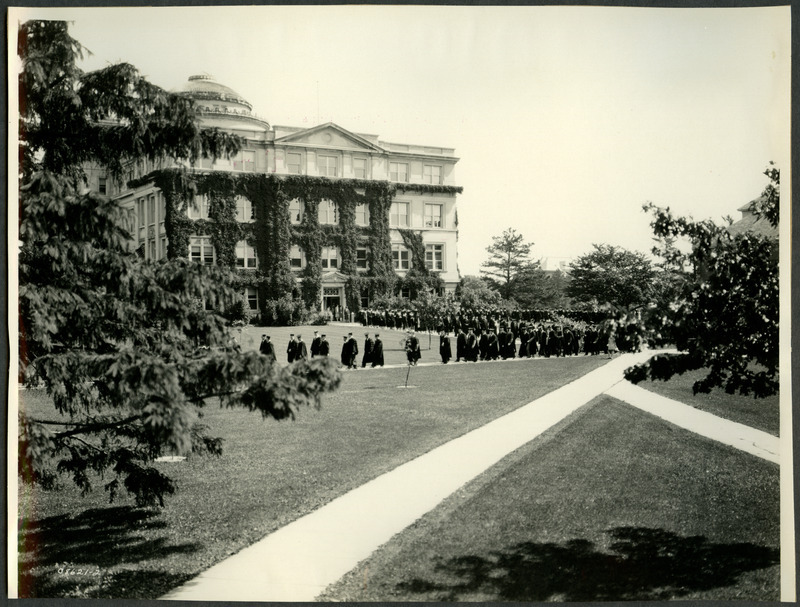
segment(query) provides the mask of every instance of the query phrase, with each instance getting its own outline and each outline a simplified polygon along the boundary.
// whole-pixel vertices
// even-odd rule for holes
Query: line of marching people
[[[321,335],[315,330],[309,349],[303,340],[301,335],[290,334],[286,352],[288,364],[305,359],[312,358],[329,356],[331,345],[325,333]],[[361,367],[372,366],[370,367],[384,366],[383,344],[378,333],[374,333],[374,338],[370,337],[369,333],[365,333],[364,353],[361,362]],[[343,337],[341,360],[343,367],[351,369],[358,368],[358,356],[359,352],[358,343],[351,333]],[[277,360],[274,346],[269,335],[262,334],[259,349],[260,353],[275,362]]]
[[[614,334],[606,329],[590,326],[584,329],[565,327],[561,325],[540,323],[534,326],[521,325],[517,335],[510,329],[502,325],[497,333],[492,327],[487,330],[468,328],[466,334],[462,328],[456,334],[456,362],[466,361],[470,362],[539,356],[544,357],[555,357],[580,354],[593,355],[604,353],[613,356],[618,350]],[[443,330],[440,333],[440,356],[444,364],[452,358],[452,346],[448,333]]]

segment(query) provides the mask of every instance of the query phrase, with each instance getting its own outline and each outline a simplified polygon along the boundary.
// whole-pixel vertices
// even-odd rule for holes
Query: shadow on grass
[[[173,554],[188,554],[198,550],[198,544],[170,544],[170,538],[157,535],[168,525],[158,518],[160,511],[126,506],[99,509],[89,509],[75,516],[59,515],[24,523],[19,533],[19,553],[20,567],[19,588],[21,597],[49,597],[73,594],[78,586],[91,590],[91,596],[111,596],[136,598],[131,593],[144,588],[149,595],[160,588],[168,589],[186,580],[187,576],[135,568],[135,564]]]
[[[745,572],[765,568],[779,563],[779,550],[747,543],[725,544],[711,543],[701,536],[685,537],[660,529],[621,527],[607,531],[612,541],[609,553],[599,551],[591,541],[575,539],[562,544],[525,542],[487,556],[462,556],[437,564],[435,569],[440,579],[454,579],[451,583],[416,579],[398,584],[398,589],[410,593],[428,595],[428,600],[453,601],[478,593],[491,600],[510,601],[548,601],[662,600],[686,595],[691,592],[730,586]]]

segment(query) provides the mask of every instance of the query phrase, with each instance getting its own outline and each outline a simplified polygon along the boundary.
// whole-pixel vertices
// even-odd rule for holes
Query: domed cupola
[[[268,131],[270,127],[267,121],[257,116],[252,110],[252,105],[238,93],[229,87],[217,82],[213,76],[206,74],[190,76],[187,82],[179,92],[183,95],[194,100],[201,118],[205,124],[225,129]]]

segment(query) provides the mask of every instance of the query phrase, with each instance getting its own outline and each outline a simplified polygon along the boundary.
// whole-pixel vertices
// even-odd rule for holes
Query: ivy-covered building
[[[456,197],[462,190],[455,183],[454,169],[458,159],[451,148],[382,142],[376,135],[353,133],[332,122],[307,128],[274,126],[253,112],[252,105],[231,89],[204,75],[191,77],[181,92],[196,101],[203,124],[240,135],[245,143],[235,158],[204,161],[193,167],[165,163],[132,167],[123,184],[113,183],[100,172],[93,173],[98,190],[116,197],[128,212],[128,226],[145,258],[186,257],[203,264],[223,264],[236,268],[249,308],[276,320],[279,308],[301,299],[307,307],[331,312],[356,311],[378,296],[390,294],[412,297],[423,288],[453,292],[458,282]]]

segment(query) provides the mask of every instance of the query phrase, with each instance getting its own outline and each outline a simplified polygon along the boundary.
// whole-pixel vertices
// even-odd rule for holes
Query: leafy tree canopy
[[[493,243],[486,249],[490,256],[482,265],[481,273],[485,275],[490,284],[499,292],[504,299],[511,299],[513,295],[513,279],[533,264],[538,265],[530,260],[530,250],[534,243],[525,243],[522,235],[517,233],[515,229],[509,228],[504,231],[502,235],[493,237]]]
[[[225,319],[205,308],[224,310],[240,298],[231,273],[222,267],[207,267],[184,260],[143,261],[132,252],[131,237],[123,228],[121,207],[103,195],[85,191],[83,163],[95,163],[117,174],[130,162],[146,157],[192,159],[237,151],[238,139],[199,128],[192,101],[165,92],[146,82],[130,65],[115,66],[84,74],[75,63],[83,51],[62,21],[30,21],[20,28],[21,174],[20,202],[19,317],[20,378],[29,386],[43,385],[55,405],[51,411],[20,411],[19,469],[23,479],[56,488],[62,475],[68,475],[86,493],[100,477],[112,500],[123,488],[135,496],[138,505],[163,503],[163,497],[175,491],[174,482],[150,464],[163,454],[220,453],[222,440],[209,435],[199,419],[207,400],[218,397],[224,406],[241,406],[276,419],[293,418],[302,405],[319,406],[321,393],[335,389],[341,379],[332,362],[316,360],[283,368],[269,365],[257,352],[241,352],[232,339]]]
[[[536,265],[531,264],[518,273],[512,281],[513,297],[520,307],[530,309],[561,309],[570,307],[570,302],[566,294],[566,289],[569,279],[561,271],[547,272]]]
[[[577,301],[626,308],[644,306],[651,297],[655,272],[649,260],[642,253],[628,251],[619,247],[605,244],[593,244],[594,250],[580,257],[571,264],[570,279],[565,292]]]
[[[751,394],[762,397],[777,393],[779,386],[779,288],[777,239],[751,232],[732,234],[726,226],[674,216],[668,209],[660,208],[650,203],[643,208],[654,216],[651,225],[662,246],[653,250],[662,256],[666,266],[683,275],[683,281],[673,283],[677,290],[672,303],[658,314],[648,316],[647,326],[654,334],[669,333],[675,341],[679,354],[655,356],[648,363],[627,369],[625,377],[636,383],[647,378],[664,380],[689,370],[709,368],[708,374],[693,385],[694,392],[708,392],[718,387],[729,393]],[[770,180],[757,211],[777,227],[780,178],[779,170],[771,167],[766,173]],[[686,239],[692,244],[687,253],[674,246],[675,239]]]
[[[458,291],[461,307],[465,309],[475,309],[495,307],[500,304],[502,298],[500,294],[488,285],[486,280],[476,276],[464,276],[461,280]]]

